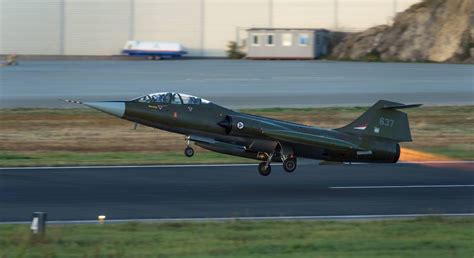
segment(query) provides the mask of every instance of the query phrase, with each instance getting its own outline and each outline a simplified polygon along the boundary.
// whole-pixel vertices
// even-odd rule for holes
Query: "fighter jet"
[[[103,101],[89,102],[67,101],[84,105],[132,122],[184,135],[186,146],[183,153],[188,157],[192,157],[194,153],[191,143],[212,151],[261,161],[258,166],[259,175],[268,176],[271,172],[271,162],[282,162],[284,171],[289,172],[295,171],[298,158],[314,159],[333,162],[396,163],[400,156],[400,142],[407,142],[412,141],[407,114],[398,110],[422,106],[419,104],[408,105],[384,100],[380,100],[354,121],[346,126],[335,129],[327,129],[238,112],[218,105],[199,97],[172,92],[162,92],[145,95],[128,101]]]

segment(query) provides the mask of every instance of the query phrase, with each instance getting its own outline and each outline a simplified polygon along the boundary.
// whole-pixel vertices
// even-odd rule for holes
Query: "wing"
[[[337,150],[351,150],[362,151],[366,149],[360,147],[350,142],[334,138],[327,137],[311,134],[305,133],[289,130],[267,130],[262,133],[267,136],[276,140],[286,141],[286,142],[303,144],[316,146],[324,148],[332,149]]]

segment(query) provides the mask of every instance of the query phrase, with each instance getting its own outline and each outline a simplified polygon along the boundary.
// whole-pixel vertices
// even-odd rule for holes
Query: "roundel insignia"
[[[245,126],[243,122],[238,122],[237,125],[237,129],[242,130],[244,127]]]

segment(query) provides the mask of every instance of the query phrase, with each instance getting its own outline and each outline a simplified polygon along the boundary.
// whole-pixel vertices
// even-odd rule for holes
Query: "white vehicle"
[[[181,57],[185,54],[187,54],[187,52],[183,46],[180,43],[172,42],[148,41],[127,41],[121,53],[136,56],[147,56],[154,59]]]

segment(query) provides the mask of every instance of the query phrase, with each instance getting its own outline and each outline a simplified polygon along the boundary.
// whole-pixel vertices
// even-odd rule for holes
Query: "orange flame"
[[[429,153],[405,148],[401,148],[401,150],[400,161],[405,162],[410,162],[431,161],[451,161],[456,160],[445,156],[433,154]]]
[[[462,161],[458,160],[448,157],[414,150],[405,148],[402,148],[401,151],[400,162],[416,163],[421,162],[421,164],[419,165],[438,168],[461,169],[462,170],[474,171],[474,164],[468,162],[464,163]],[[461,163],[450,163],[450,161],[458,161]],[[447,163],[443,163],[444,160]]]

